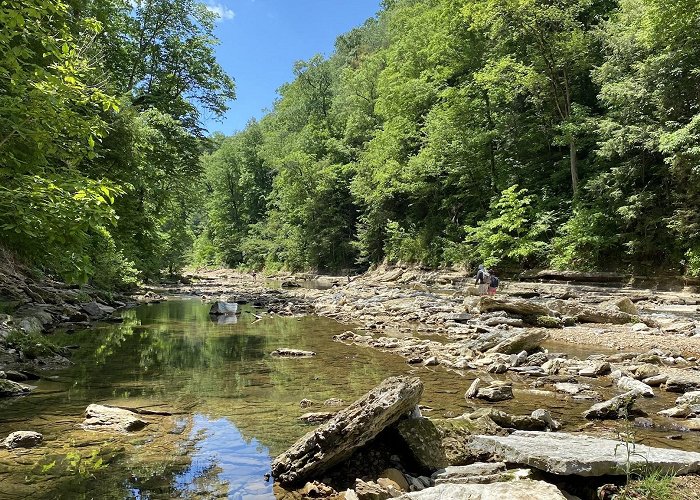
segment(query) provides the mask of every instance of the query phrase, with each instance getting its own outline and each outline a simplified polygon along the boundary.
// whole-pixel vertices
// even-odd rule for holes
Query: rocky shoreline
[[[306,483],[289,489],[279,485],[278,497],[378,498],[438,498],[442,495],[487,495],[494,488],[502,488],[504,480],[466,479],[459,484],[471,486],[458,492],[450,482],[449,492],[431,477],[442,467],[465,467],[479,458],[479,453],[471,453],[473,435],[488,436],[525,432],[552,432],[560,426],[544,407],[527,415],[512,415],[488,406],[494,402],[508,400],[528,391],[553,394],[553,401],[564,399],[577,403],[586,402],[587,408],[578,419],[591,422],[588,437],[621,445],[619,426],[610,428],[602,422],[629,421],[632,426],[653,426],[666,430],[668,439],[680,439],[700,428],[700,407],[695,398],[700,385],[700,326],[698,311],[700,297],[693,288],[673,291],[612,287],[604,283],[521,282],[507,284],[496,298],[475,296],[469,278],[458,272],[439,273],[397,268],[380,270],[357,277],[319,277],[282,275],[265,280],[227,271],[216,271],[193,277],[191,286],[165,289],[160,293],[193,295],[251,303],[272,315],[297,316],[315,313],[347,324],[353,328],[333,339],[339,342],[395,353],[411,365],[451,370],[462,377],[467,373],[477,373],[464,398],[476,402],[477,410],[453,419],[422,418],[433,430],[420,439],[440,450],[432,454],[452,457],[440,463],[420,462],[412,452],[404,461],[414,464],[414,470],[402,470],[409,487],[397,488],[382,477],[383,469],[401,468],[401,462],[377,461],[371,473],[355,475],[356,482],[347,482],[353,471],[346,471],[342,481],[317,474],[309,476]],[[579,347],[587,344],[591,353],[583,358],[543,347],[552,342]],[[306,414],[310,423],[339,418],[336,411]],[[599,475],[604,481],[609,479],[620,488],[619,473],[609,468]],[[492,485],[480,492],[474,492],[474,482]],[[506,471],[526,464],[506,460]],[[416,497],[410,490],[436,490]],[[535,476],[556,474],[551,470],[538,470]],[[345,466],[365,461],[350,457]],[[423,489],[409,478],[423,478]],[[376,438],[368,447],[383,448]],[[503,458],[491,452],[490,461]],[[404,435],[421,435],[414,429]],[[341,491],[332,485],[350,488]]]

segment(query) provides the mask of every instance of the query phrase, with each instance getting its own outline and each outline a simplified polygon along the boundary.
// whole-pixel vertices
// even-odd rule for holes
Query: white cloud
[[[234,11],[221,3],[208,3],[206,6],[208,10],[214,13],[218,16],[220,20],[224,21],[225,20],[232,20],[235,16]]]

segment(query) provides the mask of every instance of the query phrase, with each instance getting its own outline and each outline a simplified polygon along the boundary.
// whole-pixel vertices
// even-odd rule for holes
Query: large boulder
[[[439,419],[419,418],[402,420],[395,426],[401,437],[417,463],[425,470],[436,470],[452,465],[462,465],[469,462],[472,458],[468,449],[468,444],[471,434],[507,434],[505,430],[501,428],[487,416],[475,419],[465,418]]]
[[[401,500],[443,500],[450,499],[473,500],[498,500],[502,499],[515,500],[565,500],[566,498],[557,487],[546,482],[527,479],[512,481],[498,482],[487,484],[455,484],[445,483],[419,491],[408,493],[397,498]]]
[[[637,308],[630,298],[624,297],[613,302],[613,305],[620,311],[632,315],[638,315],[639,313]]]
[[[149,423],[138,416],[138,414],[126,409],[108,406],[92,404],[85,409],[85,419],[82,425],[84,429],[95,430],[108,430],[122,432],[128,432],[140,430]]]
[[[586,435],[555,432],[517,431],[508,436],[490,436],[482,435],[472,437],[469,446],[474,455],[488,455],[510,464],[525,465],[558,475],[599,476],[608,475],[623,475],[628,466],[674,474],[688,474],[700,471],[700,453],[653,447],[638,444],[634,444],[634,452],[628,455],[625,451],[625,443],[615,440],[598,438]]]
[[[294,483],[321,473],[347,458],[358,448],[377,436],[380,432],[413,410],[419,401],[423,390],[423,383],[416,377],[404,377],[388,377],[378,386],[340,412],[328,422],[308,433],[272,462],[272,475],[282,483]]]
[[[653,389],[648,385],[638,380],[625,376],[623,376],[618,379],[617,383],[617,387],[625,391],[634,391],[638,392],[645,397],[653,397],[654,395]]]
[[[30,448],[36,446],[41,443],[43,439],[43,435],[37,432],[31,431],[15,431],[8,435],[3,442],[4,446],[9,449],[20,448]]]
[[[31,391],[31,387],[20,384],[7,379],[1,378],[0,381],[0,397],[17,396],[27,394]]]

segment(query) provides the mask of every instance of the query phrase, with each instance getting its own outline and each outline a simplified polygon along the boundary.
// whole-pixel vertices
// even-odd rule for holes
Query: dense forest
[[[6,248],[47,271],[111,288],[150,279],[188,264],[277,269],[334,271],[363,268],[387,260],[432,266],[486,264],[506,270],[537,266],[700,275],[700,3],[690,0],[384,0],[381,11],[363,25],[339,37],[331,57],[317,56],[294,65],[294,80],[282,86],[272,111],[230,138],[202,130],[202,113],[223,114],[235,87],[214,60],[213,14],[194,0],[3,0],[0,18],[0,236]]]

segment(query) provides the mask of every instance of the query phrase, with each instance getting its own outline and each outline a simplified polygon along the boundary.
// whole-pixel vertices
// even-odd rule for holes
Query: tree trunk
[[[570,168],[571,172],[572,186],[573,194],[576,195],[578,183],[577,151],[575,140],[572,138],[570,141]]]
[[[493,136],[489,136],[489,154],[490,166],[491,188],[494,193],[498,193],[496,182],[495,148]],[[493,132],[494,128],[494,124],[492,119],[489,95],[487,89],[483,92],[486,108],[486,113],[489,132]]]

